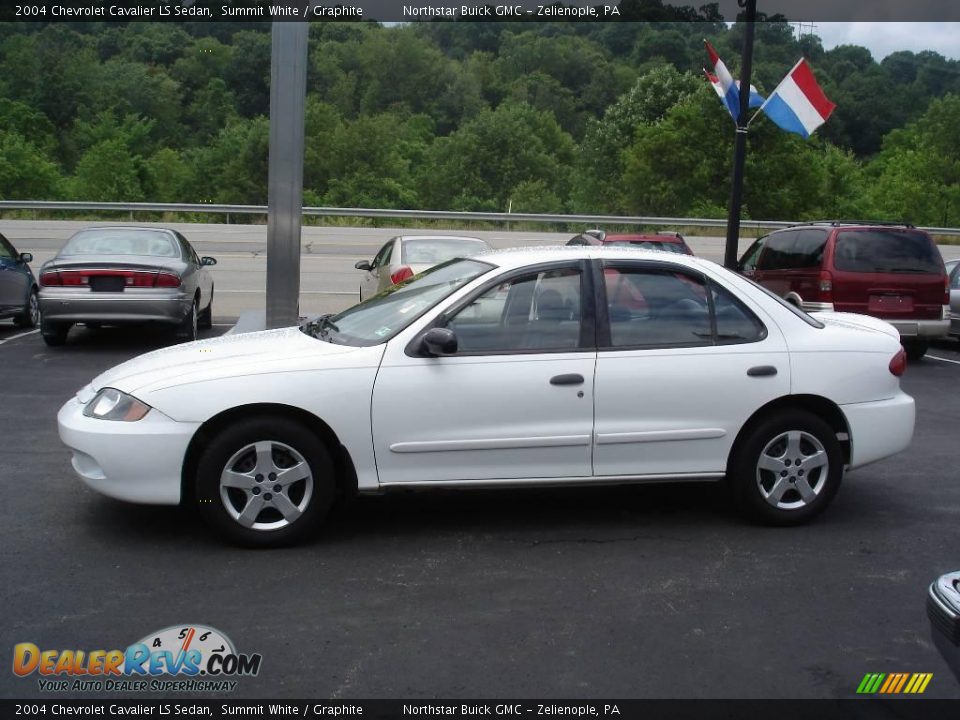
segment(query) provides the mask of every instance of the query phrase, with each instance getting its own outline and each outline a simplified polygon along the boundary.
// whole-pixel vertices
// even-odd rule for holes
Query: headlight
[[[126,421],[137,421],[144,417],[151,408],[135,398],[114,388],[102,388],[86,406],[83,411],[84,416],[107,420]]]

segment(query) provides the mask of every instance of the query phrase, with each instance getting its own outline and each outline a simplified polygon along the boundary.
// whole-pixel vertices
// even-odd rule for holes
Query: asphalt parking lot
[[[0,325],[0,478],[3,484],[0,600],[5,611],[0,647],[7,654],[16,643],[31,642],[42,648],[121,649],[158,629],[198,622],[223,630],[242,652],[263,654],[261,674],[243,679],[231,697],[390,698],[848,698],[867,672],[933,672],[925,697],[960,698],[960,689],[933,646],[924,609],[926,586],[943,572],[960,569],[960,496],[955,453],[960,422],[960,342],[943,343],[908,369],[902,384],[918,401],[917,433],[908,452],[850,474],[836,501],[821,519],[803,528],[771,529],[742,524],[716,485],[411,494],[361,498],[339,512],[314,543],[276,551],[246,551],[223,545],[188,510],[127,505],[101,497],[77,481],[57,437],[55,414],[62,403],[103,369],[167,342],[150,331],[75,330],[66,348],[47,348],[37,333],[25,334],[4,321]],[[0,695],[7,698],[43,697],[35,677],[22,679],[0,671]]]

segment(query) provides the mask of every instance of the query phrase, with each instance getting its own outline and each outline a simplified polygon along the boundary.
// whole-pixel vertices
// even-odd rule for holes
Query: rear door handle
[[[554,376],[550,380],[550,384],[555,385],[578,385],[584,383],[584,377],[579,374],[563,374]]]
[[[747,370],[747,375],[751,377],[768,377],[777,375],[777,367],[767,365],[765,366],[755,366]]]

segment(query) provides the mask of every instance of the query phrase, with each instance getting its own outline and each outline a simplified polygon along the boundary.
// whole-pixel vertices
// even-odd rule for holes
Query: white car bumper
[[[82,414],[84,407],[75,396],[63,405],[58,414],[58,427],[61,440],[73,451],[72,466],[85,483],[102,494],[125,501],[150,504],[179,504],[181,497],[181,470],[186,449],[200,423],[176,422],[153,408],[141,420],[134,422],[111,421],[87,417]]]
[[[840,407],[846,418],[850,430],[851,450],[851,460],[849,465],[851,469],[891,456],[907,448],[912,440],[915,420],[915,404],[912,397],[902,392],[892,398],[879,401],[844,405]]]

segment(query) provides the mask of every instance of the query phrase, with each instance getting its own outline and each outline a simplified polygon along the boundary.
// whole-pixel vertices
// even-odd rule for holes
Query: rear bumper
[[[179,323],[191,309],[192,297],[179,290],[171,291],[150,289],[141,291],[129,290],[118,293],[100,293],[71,291],[67,292],[42,290],[39,295],[41,312],[46,320],[65,322],[137,323],[150,321],[174,324]]]
[[[922,320],[906,321],[885,319],[899,331],[902,338],[933,338],[946,336],[950,330],[950,319],[938,320]]]
[[[847,420],[851,445],[850,470],[885,458],[900,452],[908,447],[913,437],[915,418],[915,403],[913,398],[905,393],[901,392],[892,398],[879,401],[841,405],[840,408]]]
[[[960,314],[956,313],[951,313],[949,334],[951,335],[960,337]]]

